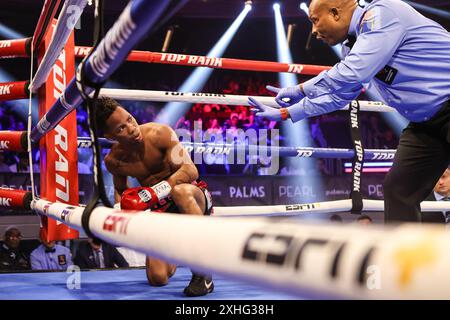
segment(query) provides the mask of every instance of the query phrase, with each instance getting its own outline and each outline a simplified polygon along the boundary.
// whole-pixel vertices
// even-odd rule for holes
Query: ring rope
[[[189,266],[196,270],[224,275],[302,296],[309,291],[337,297],[364,299],[441,299],[450,298],[450,279],[447,275],[450,268],[450,257],[447,253],[450,234],[439,226],[419,226],[415,224],[404,224],[397,227],[362,227],[351,225],[338,226],[300,223],[293,221],[272,221],[266,218],[228,218],[209,216],[193,216],[164,213],[126,212],[104,207],[98,207],[93,210],[89,224],[92,233],[103,240],[118,246],[123,246],[164,260]],[[60,203],[53,203],[43,200],[32,201],[32,208],[42,214],[58,220],[80,231],[83,208]],[[373,268],[384,271],[380,274],[373,274]]]
[[[194,103],[211,104],[248,105],[248,96],[240,95],[233,95],[213,93],[187,93],[168,91],[137,90],[117,89],[107,89],[103,88],[100,92],[100,96],[108,96],[117,100],[140,101],[169,102],[181,102]],[[0,101],[5,100],[10,100],[26,98],[28,94],[28,81],[17,81],[11,82],[0,83],[0,85],[12,85],[10,94],[0,96]],[[387,105],[382,102],[370,101],[359,101],[362,111],[371,112],[396,112],[394,108]],[[264,103],[273,107],[280,107],[276,103],[273,97],[261,96],[250,96]],[[73,102],[69,104],[64,100],[65,109],[72,108]],[[348,110],[350,105],[347,105],[339,110]]]
[[[211,93],[188,93],[164,91],[140,90],[116,89],[109,89],[103,88],[100,92],[100,96],[106,96],[118,100],[141,101],[166,102],[185,102],[190,103],[213,104],[240,105],[244,105],[249,106],[248,100],[249,96],[239,95],[234,95]],[[393,112],[397,110],[381,102],[367,101],[359,101],[361,107],[361,111],[378,112]],[[259,96],[250,96],[251,97],[269,106],[279,108],[279,105],[275,101],[275,97]],[[349,110],[349,105],[347,105],[340,110]]]
[[[86,76],[85,81],[97,84],[104,82],[120,65],[124,60],[129,52],[144,35],[147,30],[153,25],[156,19],[167,6],[170,1],[164,0],[157,1],[145,0],[130,2],[124,10],[116,22],[100,42],[96,50],[84,65]],[[60,98],[59,97],[49,110],[38,123],[31,133],[31,137],[32,143],[37,143],[43,135],[55,128],[57,124],[61,121],[74,109],[84,101],[77,85],[75,76],[67,86]],[[87,88],[85,94],[90,94],[95,90]],[[62,103],[63,99],[66,102],[64,106],[69,106],[69,110],[65,108]]]
[[[149,63],[201,67],[207,67],[221,69],[249,71],[270,72],[282,72],[315,76],[324,71],[332,68],[327,66],[300,64],[292,64],[270,61],[262,61],[239,59],[223,58],[167,53],[163,53],[134,50],[126,57],[126,61]],[[1,40],[0,43],[8,41],[8,46],[0,46],[0,58],[26,57],[28,54],[24,47],[25,42],[29,39],[15,39],[11,40]],[[75,46],[75,56],[78,58],[83,58],[88,55],[93,47]]]
[[[189,152],[218,155],[228,155],[235,152],[243,152],[251,154],[276,154],[283,157],[318,158],[331,159],[349,159],[353,158],[355,153],[354,149],[334,148],[295,147],[258,145],[252,144],[248,145],[238,144],[224,143],[196,142],[181,142],[185,149]],[[0,140],[9,142],[4,150],[15,151],[26,151],[27,139],[23,139],[24,133],[26,136],[26,131],[0,131]],[[391,160],[395,157],[396,149],[365,149],[364,153],[366,160]],[[78,137],[78,148],[90,148],[92,144],[90,137]],[[110,148],[115,142],[104,138],[98,138],[100,145],[104,148]]]
[[[240,206],[214,207],[214,215],[219,216],[256,216],[260,215],[265,216],[283,216],[298,215],[312,213],[328,213],[349,212],[352,208],[352,199],[345,199],[343,200],[338,200],[308,203],[279,205],[257,206]],[[421,212],[427,212],[450,211],[450,203],[443,201],[439,202],[435,201],[423,201],[421,204]],[[384,201],[380,200],[362,199],[362,211],[367,212],[384,212]]]

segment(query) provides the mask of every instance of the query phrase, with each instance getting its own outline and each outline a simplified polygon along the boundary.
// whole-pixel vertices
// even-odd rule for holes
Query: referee
[[[358,97],[363,87],[376,94],[384,102],[393,107],[410,122],[401,135],[393,165],[384,182],[385,212],[385,222],[421,222],[420,202],[425,199],[449,164],[450,156],[450,133],[449,129],[450,109],[450,33],[440,25],[422,15],[405,2],[398,0],[373,0],[361,8],[355,0],[312,0],[309,9],[309,17],[313,25],[311,33],[331,46],[343,42],[343,53],[344,59],[329,70],[299,85],[280,89],[268,86],[268,89],[277,93],[276,100],[281,107],[280,109],[267,106],[249,97],[249,101],[256,115],[278,121],[290,118],[295,122],[310,117],[338,110]]]

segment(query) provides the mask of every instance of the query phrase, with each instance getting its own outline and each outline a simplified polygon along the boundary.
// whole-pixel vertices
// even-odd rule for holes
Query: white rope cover
[[[182,263],[200,271],[221,274],[299,295],[312,292],[331,297],[341,297],[363,299],[450,299],[450,278],[447,273],[450,268],[450,257],[448,250],[450,235],[441,227],[406,224],[395,228],[365,227],[346,225],[301,224],[284,220],[272,221],[266,218],[227,218],[156,213],[126,212],[98,206],[92,213],[89,224],[91,231],[100,238],[113,244],[123,246],[176,263]],[[75,207],[60,203],[52,203],[42,200],[36,200],[31,204],[34,210],[68,224],[72,228],[81,229],[82,207]]]
[[[352,207],[352,202],[350,198],[345,200],[326,201],[322,202],[297,204],[258,206],[240,206],[214,207],[214,214],[217,216],[254,216],[258,215],[269,216],[287,216],[311,213],[325,213],[346,212],[350,211]],[[424,212],[450,211],[450,203],[445,201],[425,201],[421,203],[421,211]],[[380,200],[373,200],[363,199],[363,207],[362,211],[384,211],[384,201]]]

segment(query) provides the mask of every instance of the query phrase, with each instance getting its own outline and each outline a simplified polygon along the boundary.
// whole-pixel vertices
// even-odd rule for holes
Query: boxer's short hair
[[[111,98],[107,97],[100,97],[96,102],[95,111],[96,115],[96,119],[97,129],[104,133],[108,131],[108,129],[106,125],[106,122],[111,115],[120,105],[117,101]]]

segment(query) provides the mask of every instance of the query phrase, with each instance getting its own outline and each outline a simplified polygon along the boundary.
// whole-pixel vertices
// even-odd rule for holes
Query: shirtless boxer
[[[104,159],[106,167],[112,175],[115,189],[115,202],[120,203],[123,210],[148,210],[159,212],[183,213],[199,215],[209,215],[212,210],[212,204],[211,197],[204,182],[197,182],[199,172],[190,157],[181,145],[175,132],[168,126],[152,122],[140,125],[136,122],[135,118],[114,100],[109,98],[100,98],[97,103],[96,110],[96,116],[98,127],[103,133],[105,137],[115,141],[109,153]],[[146,272],[149,283],[153,286],[164,286],[176,270],[176,266],[161,260],[147,256],[146,261]],[[213,291],[214,286],[210,275],[203,275],[193,271],[192,279],[183,292],[188,296],[200,296],[205,295]],[[136,178],[142,187],[129,188],[127,182],[127,176]]]

